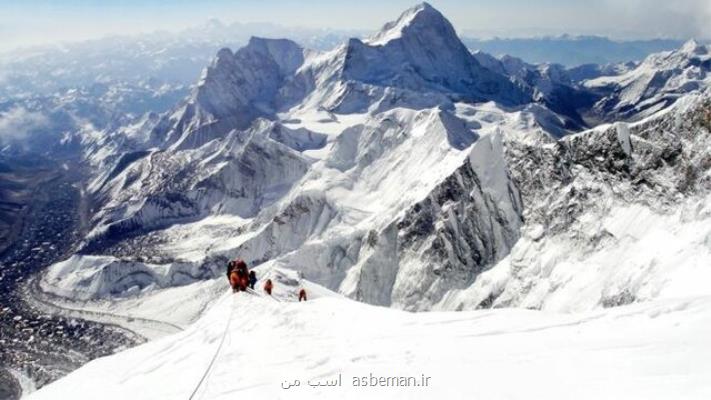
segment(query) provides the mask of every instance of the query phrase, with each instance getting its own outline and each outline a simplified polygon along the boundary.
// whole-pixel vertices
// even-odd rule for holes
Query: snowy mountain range
[[[706,262],[711,254],[711,93],[708,89],[709,49],[692,41],[678,50],[652,55],[639,64],[581,70],[553,64],[533,65],[509,56],[499,58],[467,50],[444,15],[425,2],[410,9],[367,39],[352,39],[329,51],[309,50],[288,39],[253,38],[239,50],[221,49],[186,97],[164,112],[156,110],[120,123],[88,126],[75,137],[90,177],[84,193],[90,203],[87,234],[75,255],[50,267],[38,286],[70,304],[184,325],[197,321],[225,293],[224,265],[237,256],[256,269],[261,283],[269,277],[284,287],[280,299],[287,300],[303,285],[320,297],[330,297],[328,307],[360,307],[343,298],[410,311],[456,311],[512,307],[589,315],[611,307],[652,301],[654,311],[683,297],[708,297]],[[100,374],[113,365],[133,365],[135,358],[162,353],[158,346],[180,343],[164,341],[135,352],[98,362],[71,378],[37,394],[41,399],[65,392],[72,381]],[[215,341],[219,335],[190,328],[177,341],[191,342],[196,348]],[[289,324],[312,323],[329,310],[315,309],[316,316],[283,316]],[[569,324],[580,324],[572,316],[557,326]],[[253,307],[279,313],[260,302]],[[199,323],[212,326],[211,313]],[[249,331],[256,335],[261,329],[254,322]],[[391,310],[377,310],[387,319]]]
[[[630,126],[623,122],[572,135],[565,128],[573,118],[556,107],[573,98],[592,107],[595,94],[584,90],[608,81],[617,83],[593,108],[600,110],[614,98],[628,98],[642,110],[652,97],[697,91],[704,85],[706,48],[689,42],[680,51],[651,56],[637,68],[618,76],[574,83],[558,65],[533,66],[507,56],[501,59],[466,51],[447,20],[426,2],[409,10],[367,40],[354,39],[329,52],[305,50],[292,41],[254,38],[239,51],[221,50],[186,100],[172,111],[89,142],[86,155],[95,172],[88,189],[94,204],[90,230],[80,254],[51,270],[48,288],[83,298],[100,298],[129,291],[149,291],[218,275],[223,261],[236,255],[261,268],[285,267],[300,271],[304,277],[357,300],[413,310],[475,308],[486,304],[519,305],[524,298],[502,300],[507,288],[482,288],[482,272],[504,267],[534,237],[534,243],[555,243],[558,248],[602,241],[596,255],[620,245],[601,221],[619,208],[662,215],[673,210],[662,206],[679,196],[706,190],[704,159],[705,136],[692,134],[693,126],[674,126],[680,115],[698,113],[705,101],[696,94],[666,113]],[[637,289],[602,287],[592,295],[587,308],[603,305],[616,296],[645,297]],[[669,88],[644,92],[644,100],[626,95],[644,79],[642,72],[668,78]],[[671,125],[678,139],[669,141],[657,132]],[[587,227],[580,219],[598,222]]]
[[[619,84],[593,106],[597,109],[639,85],[633,79],[656,64],[677,90],[697,90],[703,81],[705,47],[689,43],[677,52],[651,57],[638,67],[617,77],[575,82],[557,65],[533,66],[507,56],[500,60],[481,53],[469,54],[444,16],[425,3],[409,10],[367,40],[354,39],[329,52],[305,50],[292,41],[254,38],[239,51],[221,50],[186,100],[172,111],[110,134],[85,139],[87,159],[96,172],[88,188],[94,202],[91,228],[80,254],[60,265],[50,288],[84,298],[100,298],[128,291],[147,291],[219,275],[221,263],[237,254],[261,268],[286,267],[301,271],[304,277],[357,300],[415,310],[470,307],[496,302],[504,288],[479,288],[483,272],[502,265],[525,244],[528,232],[544,231],[553,238],[556,225],[570,245],[591,239],[573,232],[583,214],[597,221],[618,205],[599,209],[599,201],[640,199],[659,174],[680,176],[675,181],[688,191],[699,187],[704,167],[683,159],[666,173],[657,171],[667,154],[698,147],[697,141],[668,143],[646,138],[653,126],[669,124],[663,116],[632,126],[601,127],[569,137],[567,127],[585,124],[575,107],[557,108],[573,98],[592,109],[595,93],[585,90],[606,79]],[[601,288],[587,307],[605,304],[611,296],[640,296],[630,289]],[[639,155],[634,140],[653,143],[657,151]],[[597,180],[620,182],[612,191],[595,189]],[[644,210],[659,212],[660,195],[652,195]],[[561,178],[534,183],[531,171]],[[593,239],[605,231],[604,224],[590,228]],[[635,174],[650,174],[638,188]],[[560,202],[563,210],[578,209],[573,215],[550,206]],[[177,246],[176,237],[194,237]],[[523,299],[509,299],[502,304],[515,305]],[[677,82],[691,76],[688,86]],[[580,181],[570,179],[582,174],[588,177]],[[674,196],[665,183],[665,196]],[[609,162],[616,168],[599,170]],[[225,240],[214,244],[215,234]]]
[[[606,96],[594,106],[597,112],[610,118],[618,119],[641,118],[667,107],[672,104],[680,97],[694,90],[702,90],[708,87],[710,81],[711,63],[711,48],[690,40],[682,46],[679,50],[650,55],[637,67],[621,75],[594,79],[586,82],[585,86]]]
[[[116,36],[82,42],[21,49],[0,54],[0,114],[3,121],[9,121],[11,126],[0,125],[0,149],[11,146],[3,152],[14,154],[30,152],[50,156],[60,153],[73,153],[80,150],[78,132],[103,131],[113,132],[123,126],[135,124],[148,112],[163,113],[188,95],[204,67],[221,47],[241,47],[249,41],[250,33],[275,37],[289,37],[316,49],[330,49],[345,40],[351,32],[313,29],[285,28],[270,24],[223,23],[215,18],[206,23],[178,32],[156,32],[130,36]]]

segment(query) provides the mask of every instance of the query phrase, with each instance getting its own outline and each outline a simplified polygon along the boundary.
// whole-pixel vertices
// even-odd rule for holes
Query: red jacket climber
[[[302,288],[299,292],[299,302],[308,300],[307,299],[307,297],[305,289]]]
[[[265,284],[264,287],[264,291],[269,295],[271,295],[272,294],[273,284],[271,280],[272,279],[268,279]]]

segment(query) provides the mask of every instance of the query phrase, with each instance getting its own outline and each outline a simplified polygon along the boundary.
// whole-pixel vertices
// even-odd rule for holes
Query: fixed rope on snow
[[[270,298],[275,301],[277,302],[281,302],[283,301],[273,296],[266,296],[253,289],[247,287],[246,292],[263,298]]]
[[[192,400],[200,388],[207,378],[217,358],[220,353],[222,348],[230,326],[234,312],[234,296],[228,296],[233,298],[233,305],[226,325],[219,343],[217,348],[211,360],[202,376],[197,385],[189,397],[189,400]]]

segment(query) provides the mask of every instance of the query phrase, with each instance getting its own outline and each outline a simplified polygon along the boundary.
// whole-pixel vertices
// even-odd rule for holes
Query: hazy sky
[[[55,41],[94,38],[110,34],[125,34],[166,29],[177,30],[202,23],[209,18],[216,17],[225,22],[268,22],[288,26],[317,27],[340,29],[376,29],[389,20],[396,18],[398,13],[418,2],[410,0],[230,0],[0,0],[0,49]],[[497,36],[510,37],[554,35],[565,33],[605,35],[615,38],[691,37],[711,39],[711,0],[431,0],[430,3],[444,13],[453,23],[459,32],[472,36]]]

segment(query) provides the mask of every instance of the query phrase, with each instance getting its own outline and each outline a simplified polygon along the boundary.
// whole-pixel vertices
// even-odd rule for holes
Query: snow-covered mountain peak
[[[239,68],[246,69],[252,66],[248,61],[255,61],[254,58],[261,58],[276,63],[279,68],[279,72],[283,75],[288,75],[293,74],[296,70],[304,62],[304,51],[299,45],[292,41],[287,39],[275,39],[256,37],[251,37],[247,45],[234,53],[228,48],[224,48],[219,50],[211,66],[205,70],[200,84],[204,85],[210,74],[218,74],[214,70],[223,69],[232,69]]]
[[[382,30],[367,40],[351,39],[342,54],[342,68],[339,72],[338,79],[360,82],[381,87],[394,87],[413,91],[443,93],[453,98],[475,102],[494,100],[505,105],[519,105],[530,101],[530,96],[517,86],[511,83],[505,76],[482,67],[460,40],[450,22],[438,11],[427,4],[423,3],[405,12],[396,21],[386,24]]]
[[[304,61],[304,50],[296,43],[288,39],[275,39],[256,37],[251,37],[248,44],[245,48],[251,51],[270,58],[279,65],[281,72],[285,75],[293,74]]]
[[[146,146],[114,157],[92,182],[90,189],[97,206],[85,251],[129,260],[141,255],[156,261],[136,268],[164,271],[156,275],[148,273],[120,282],[119,294],[134,285],[141,288],[169,286],[189,268],[189,281],[211,277],[224,260],[238,255],[252,265],[284,267],[302,270],[306,277],[357,300],[409,309],[479,307],[491,293],[460,303],[447,296],[472,286],[478,275],[507,256],[522,236],[529,216],[538,216],[541,224],[548,222],[547,206],[554,197],[562,210],[592,207],[600,198],[587,197],[612,176],[622,191],[637,185],[627,174],[635,165],[629,154],[649,141],[666,150],[639,154],[642,165],[665,165],[654,154],[678,154],[672,146],[651,134],[638,139],[640,127],[580,136],[555,144],[553,136],[565,136],[563,115],[573,115],[585,93],[568,84],[564,69],[555,65],[531,65],[514,58],[470,54],[438,12],[425,5],[401,18],[403,35],[379,46],[355,39],[328,53],[307,53],[292,41],[254,38],[240,51],[221,50],[192,95],[169,119],[156,124],[168,134],[160,152]],[[579,214],[561,211],[550,214],[562,232]],[[586,171],[576,183],[587,188],[580,199],[561,194],[573,192],[570,177],[579,176],[579,167]],[[89,279],[114,281],[115,276],[99,274],[112,267],[102,264]],[[668,76],[656,75],[639,83],[653,89]],[[682,71],[685,80],[707,67],[701,63]],[[607,294],[593,293],[589,298],[591,307]],[[176,238],[191,237],[190,241],[174,245]],[[157,245],[144,245],[149,234]],[[682,174],[683,164],[668,174]],[[678,85],[671,74],[669,89]],[[83,266],[73,263],[80,275]],[[555,181],[538,181],[549,176]]]
[[[398,39],[408,34],[415,34],[423,29],[428,29],[437,28],[439,34],[457,37],[454,29],[447,19],[437,10],[427,3],[423,2],[403,12],[397,20],[386,23],[379,32],[369,38],[365,42],[370,45],[375,46],[384,45],[393,40]]]
[[[694,67],[709,68],[709,64],[701,65],[704,61],[708,60],[711,55],[707,47],[691,39],[678,49],[669,52],[655,53],[646,58],[642,64],[637,68],[653,68],[665,70],[683,69],[689,66]]]
[[[165,135],[156,135],[166,137],[166,145],[181,149],[197,147],[234,129],[245,129],[258,117],[268,117],[274,113],[280,100],[277,95],[285,80],[292,75],[304,63],[304,50],[293,41],[285,39],[271,39],[252,37],[246,46],[233,53],[229,48],[221,49],[209,67],[204,70],[201,78],[186,105],[171,117],[173,122],[162,126],[171,125],[170,132]]]
[[[690,39],[680,48],[680,52],[691,55],[700,55],[708,53],[708,48],[705,46],[699,43],[694,39]]]

